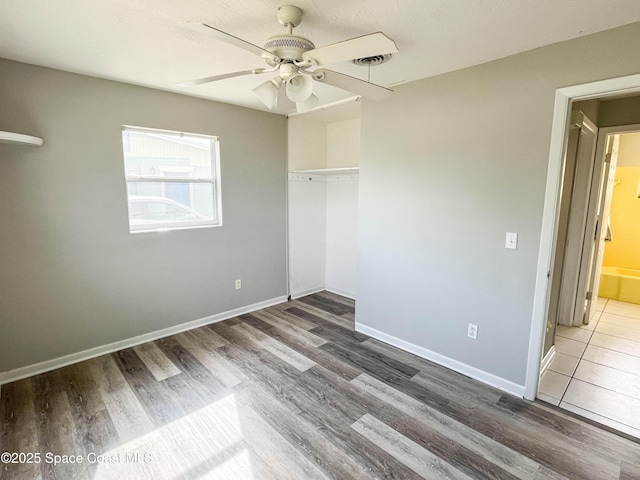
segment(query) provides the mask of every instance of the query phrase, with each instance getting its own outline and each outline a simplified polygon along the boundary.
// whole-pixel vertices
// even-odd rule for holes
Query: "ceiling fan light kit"
[[[280,24],[287,28],[287,33],[269,37],[262,48],[204,23],[195,26],[207,32],[217,39],[259,55],[272,69],[259,68],[202,78],[181,83],[180,86],[193,86],[245,75],[278,72],[278,76],[256,87],[252,90],[269,109],[277,108],[278,93],[283,86],[287,99],[294,103],[298,112],[308,111],[319,103],[318,97],[313,94],[313,81],[317,81],[352,92],[367,98],[378,99],[386,98],[392,93],[390,89],[340,73],[325,69],[309,70],[312,68],[345,61],[357,61],[376,57],[384,57],[386,62],[392,53],[398,52],[395,42],[381,32],[377,32],[318,48],[309,39],[293,34],[293,28],[300,24],[303,14],[300,8],[290,5],[285,5],[278,8],[277,17]],[[369,61],[369,66],[381,63]]]
[[[283,82],[283,80],[279,77],[274,77],[274,78],[265,82],[252,90],[260,99],[270,110],[275,106],[278,95],[278,92]]]

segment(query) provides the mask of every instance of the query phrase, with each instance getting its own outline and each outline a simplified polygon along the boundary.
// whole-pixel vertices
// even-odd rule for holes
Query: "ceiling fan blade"
[[[303,60],[311,62],[312,64],[321,66],[327,64],[379,55],[389,54],[398,52],[398,49],[394,41],[381,32],[376,32],[315,49],[304,52],[302,55]]]
[[[315,80],[352,92],[373,100],[383,100],[389,97],[393,92],[393,90],[343,74],[334,71],[323,69],[319,69],[314,71],[312,75]]]
[[[257,68],[257,69],[241,71],[230,73],[213,76],[192,80],[181,82],[176,85],[181,86],[194,86],[206,83],[214,82],[219,80],[252,74],[258,74],[262,73],[266,70],[262,68]]]
[[[201,23],[190,23],[189,25],[198,30],[213,36],[213,38],[220,40],[255,54],[264,58],[269,58],[276,63],[280,61],[280,58],[268,51],[257,45],[253,44],[235,36],[220,30],[207,24]]]

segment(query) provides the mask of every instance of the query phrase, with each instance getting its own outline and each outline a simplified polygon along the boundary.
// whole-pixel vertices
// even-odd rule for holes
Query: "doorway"
[[[552,340],[553,348],[549,349],[550,357],[541,377],[538,399],[586,417],[636,437],[640,439],[640,420],[634,413],[640,409],[640,251],[636,248],[640,241],[640,124],[602,128],[599,136],[597,153],[593,160],[594,171],[592,183],[596,200],[595,221],[583,242],[583,260],[587,270],[581,273],[587,292],[586,299],[573,299],[575,310],[569,312],[579,318],[579,324],[558,325]],[[556,255],[556,266],[562,259],[562,255]],[[561,307],[557,320],[563,320]],[[550,307],[550,316],[558,313]],[[569,167],[565,172],[565,177],[572,172]],[[593,302],[588,293],[593,291]]]
[[[529,358],[525,388],[525,398],[532,400],[537,396],[540,372],[543,366],[541,362],[550,301],[550,281],[555,250],[562,181],[564,168],[564,158],[566,150],[566,136],[568,132],[571,118],[571,107],[574,102],[591,100],[604,101],[616,101],[635,98],[640,106],[640,100],[637,96],[640,91],[640,75],[625,77],[558,89],[556,95],[547,178],[547,185],[545,197],[534,301],[531,341],[529,347]],[[626,120],[616,123],[609,123],[609,126],[634,123],[640,123],[640,119],[636,118],[634,122]],[[635,108],[635,112],[627,111],[631,116],[636,115],[639,110]],[[596,304],[596,312],[600,305]]]

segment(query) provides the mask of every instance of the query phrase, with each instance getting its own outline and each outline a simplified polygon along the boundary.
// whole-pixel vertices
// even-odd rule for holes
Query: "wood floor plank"
[[[604,458],[613,458],[617,457],[624,461],[635,463],[640,463],[640,455],[637,448],[633,445],[627,444],[617,444],[611,441],[615,436],[609,432],[601,429],[572,417],[550,409],[536,402],[525,402],[504,393],[496,405],[518,415],[518,417],[563,435],[579,443],[594,444],[593,450]],[[552,410],[555,415],[549,415]]]
[[[592,455],[586,458],[581,453],[581,443],[557,432],[552,436],[544,435],[548,430],[534,422],[529,422],[525,418],[512,415],[505,415],[497,405],[485,403],[470,407],[465,399],[451,399],[443,406],[429,403],[429,396],[432,392],[425,386],[419,386],[413,380],[393,386],[417,399],[425,401],[449,416],[486,436],[490,437],[515,451],[538,461],[546,467],[568,478],[579,480],[586,478],[614,478],[619,472],[616,463],[599,455]],[[554,455],[544,454],[551,450],[558,453]]]
[[[386,451],[399,461],[424,478],[445,478],[455,480],[472,480],[472,478],[461,472],[440,458],[432,454],[401,434],[369,414],[365,414],[362,418],[352,424],[351,427],[367,439]]]
[[[335,344],[331,342],[318,347],[321,349],[337,357],[359,369],[368,373],[376,378],[393,383],[398,383],[410,379],[410,375],[402,371],[397,370],[383,361],[367,356],[362,355],[350,348]]]
[[[483,404],[494,404],[501,398],[504,393],[492,387],[486,388],[479,385],[481,383],[460,374],[454,373],[448,378],[438,375],[428,374],[421,371],[411,378],[411,382],[421,387],[422,389],[437,393],[450,400],[468,408],[475,406],[479,403]]]
[[[361,370],[318,348],[313,347],[306,342],[301,342],[297,336],[294,336],[283,330],[270,329],[267,334],[276,340],[284,344],[318,364],[331,371],[336,373],[349,380],[356,377],[362,373]]]
[[[105,355],[90,360],[86,362],[93,376],[98,390],[121,441],[128,442],[151,431],[154,427],[139,401],[120,371],[111,355]]]
[[[350,455],[359,457],[361,463],[371,470],[372,477],[377,472],[385,477],[398,478],[406,478],[408,472],[401,467],[402,463],[394,462],[392,455],[386,453],[377,446],[369,443],[362,443],[357,435],[355,438],[352,429],[348,428],[349,422],[361,417],[366,411],[366,403],[361,401],[345,401],[342,391],[333,384],[326,383],[328,378],[335,380],[337,376],[321,367],[317,366],[305,372],[297,385],[295,398],[280,397],[280,399],[298,406],[302,411],[301,415],[313,423],[323,425],[331,434],[330,441],[338,442],[348,449]],[[342,385],[349,384],[345,380],[339,379]],[[375,404],[376,408],[383,408],[382,404]]]
[[[366,374],[363,374],[350,382],[355,386],[363,391],[371,394],[396,409],[406,414],[437,432],[441,435],[478,454],[518,478],[533,478],[540,473],[544,473],[548,479],[561,479],[565,477],[555,474],[538,463],[508,448],[489,437],[483,435],[465,425],[450,418],[442,413]]]
[[[322,466],[323,470],[332,478],[398,478],[407,479],[414,478],[410,471],[376,446],[361,440],[359,435],[347,426],[364,411],[360,407],[344,405],[336,401],[331,392],[322,390],[322,386],[317,384],[309,390],[310,385],[305,382],[303,386],[296,388],[296,395],[288,395],[289,387],[283,392],[263,391],[261,395],[253,395],[263,401],[270,397],[288,411],[294,410],[299,412],[293,418],[297,419],[295,428],[289,430],[291,443],[298,444],[304,439],[317,439],[309,444],[304,443],[303,450]],[[336,469],[336,459],[340,459],[340,467],[347,465],[351,470],[348,476]],[[287,422],[291,418],[269,415],[268,421]],[[354,470],[362,473],[354,476]],[[271,408],[276,408],[272,403]]]
[[[330,478],[337,480],[344,479],[369,480],[373,477],[339,444],[327,441],[323,433],[322,426],[307,421],[297,414],[292,415],[290,409],[254,385],[245,384],[236,389],[237,394],[243,403],[250,405],[261,415],[264,421],[268,423],[279,432],[320,470]]]
[[[148,342],[134,347],[134,350],[158,382],[164,380],[170,377],[181,373],[180,369],[175,366],[160,350],[154,342]]]
[[[392,376],[380,376],[373,372],[373,376],[393,386],[403,392],[444,413],[478,431],[482,434],[496,439],[513,450],[523,455],[535,458],[539,456],[536,452],[540,447],[539,443],[531,442],[531,438],[523,434],[523,426],[509,417],[500,422],[500,415],[496,412],[497,406],[490,408],[490,404],[484,405],[487,410],[471,410],[464,399],[454,399],[446,398],[424,386],[419,386],[412,381]],[[599,456],[586,461],[589,465],[581,464],[571,461],[572,457],[570,453],[576,454],[579,449],[578,442],[566,439],[552,439],[550,443],[559,451],[567,452],[560,457],[555,456],[551,457],[540,455],[545,457],[541,463],[544,467],[570,478],[588,478],[588,472],[595,472],[603,478],[608,478],[616,474],[616,465]],[[533,432],[534,439],[538,427],[534,424],[528,426]]]
[[[309,331],[336,344],[342,345],[348,348],[361,348],[360,343],[369,339],[369,337],[359,332],[352,330],[345,331],[343,328],[332,325],[325,326],[319,326]]]
[[[325,290],[320,292],[313,294],[318,297],[330,300],[340,303],[349,307],[353,310],[355,309],[355,300],[347,297],[330,292]]]
[[[407,478],[407,471],[378,449],[367,444],[359,443],[355,432],[349,429],[350,424],[365,413],[360,406],[340,399],[328,390],[325,384],[312,377],[303,377],[309,372],[298,372],[280,359],[259,348],[248,348],[251,342],[238,327],[227,327],[219,326],[219,333],[232,343],[223,349],[231,359],[245,366],[245,372],[262,391],[259,398],[263,401],[267,394],[285,404],[290,413],[304,419],[313,425],[321,426],[321,430],[323,441],[332,443],[352,456],[363,471],[377,472],[381,476],[383,471],[392,476],[394,472],[400,472],[400,477],[395,476],[390,478]],[[284,376],[282,370],[289,371]]]
[[[312,333],[273,314],[266,312],[261,313],[257,311],[254,316],[280,330],[282,330],[302,342],[307,343],[311,346],[318,347],[329,341]]]
[[[453,433],[441,428],[433,421],[424,421],[426,416],[416,415],[416,411],[408,413],[403,409],[382,400],[372,392],[360,389],[352,382],[346,382],[330,372],[319,369],[311,369],[306,375],[315,375],[318,383],[336,392],[339,396],[351,398],[356,402],[366,408],[368,412],[375,412],[376,417],[383,422],[433,454],[474,479],[492,479],[513,480],[520,477],[521,471],[516,474],[510,473],[510,469],[500,464],[487,459],[486,452],[471,443],[460,441]],[[540,470],[534,466],[533,470],[536,476]],[[547,478],[563,478],[551,475]],[[520,455],[511,455],[512,460]]]
[[[200,478],[202,469],[207,470],[212,470],[219,475],[225,470],[235,472],[239,479],[251,475],[250,464],[250,454],[244,441],[244,434],[240,419],[236,401],[231,393],[215,399],[198,410],[192,412],[165,426],[159,432],[167,445],[168,455],[177,458],[181,473],[177,478]],[[229,461],[229,467],[222,466]],[[235,456],[241,456],[234,461]],[[242,458],[243,453],[247,459]]]
[[[66,455],[76,458],[84,455],[80,439],[76,436],[71,412],[63,381],[59,369],[32,378],[32,384],[35,410],[38,416],[37,426],[39,450],[43,457],[48,453],[55,455]],[[57,465],[44,461],[40,464],[42,477],[48,479],[74,480],[88,478],[90,474],[86,462],[61,463]]]
[[[288,302],[289,307],[286,311],[315,322],[320,325],[333,325],[352,331],[353,329],[353,323],[342,317],[331,313],[298,300]]]
[[[401,373],[408,378],[412,377],[419,373],[419,370],[380,352],[369,350],[361,345],[362,341],[365,341],[369,338],[358,332],[356,337],[351,332],[344,334],[335,328],[317,327],[311,331],[332,342],[333,345],[342,347],[368,360],[379,364]]]
[[[194,335],[206,346],[211,349],[215,349],[228,344],[228,341],[221,337],[213,331],[207,326],[204,326],[190,331],[188,332]],[[232,320],[228,320],[226,323],[230,324]]]
[[[175,336],[171,336],[155,341],[159,348],[180,370],[181,374],[167,378],[161,382],[167,386],[179,400],[181,407],[187,414],[196,411],[228,393],[226,386],[205,367],[182,345],[178,342]]]
[[[269,424],[251,407],[247,406],[241,410],[240,421],[245,441],[250,445],[256,453],[262,457],[265,463],[272,466],[275,470],[275,478],[282,479],[286,478],[328,480],[328,477],[290,443],[275,429]]]
[[[172,478],[203,478],[208,475],[212,478],[224,478],[224,474],[246,475],[251,473],[251,462],[247,446],[243,441],[243,430],[239,420],[239,412],[233,395],[229,394],[198,410],[160,427],[140,438],[114,449],[111,453],[122,458],[132,457],[137,454],[139,459],[145,459],[149,454],[149,461],[121,462],[106,465],[101,477],[105,479]],[[243,457],[238,462],[237,456]]]
[[[636,480],[640,479],[640,462],[631,463],[627,461],[623,461],[621,465],[621,470],[619,480]]]
[[[452,398],[481,399],[493,403],[497,402],[502,396],[503,392],[464,375],[451,370],[376,339],[371,338],[361,343],[361,347],[387,356],[414,368],[422,372],[413,377],[415,381]]]
[[[342,315],[346,313],[354,313],[354,308],[335,301],[330,299],[324,298],[317,295],[307,295],[309,296],[302,297],[298,299],[299,301],[307,304],[317,308],[324,311],[329,312],[333,314],[338,316]]]
[[[287,302],[282,304],[276,305],[263,310],[265,312],[276,316],[284,320],[293,325],[305,330],[309,330],[319,325],[318,323],[304,318],[301,316],[295,315],[287,310],[291,307],[291,302]]]
[[[251,337],[261,345],[265,349],[297,369],[302,372],[314,366],[315,362],[282,343],[277,341],[253,327],[246,324],[240,324],[231,328],[241,330],[247,335]]]
[[[87,363],[81,363],[61,368],[60,373],[65,385],[74,425],[76,430],[75,434],[83,450],[85,460],[90,453],[102,455],[118,445],[120,440],[114,424],[109,414]],[[91,476],[95,474],[98,464],[87,462],[87,468]]]
[[[211,347],[211,344],[207,343],[190,331],[177,334],[176,338],[180,344],[184,345],[193,356],[203,365],[210,370],[212,374],[228,387],[233,387],[247,378],[236,368],[224,359],[221,355],[217,353],[216,349]],[[218,345],[218,347],[229,343],[225,341],[224,343]]]
[[[256,314],[260,315],[260,312],[253,312],[249,314],[244,314],[237,317],[237,320],[240,322],[237,324],[245,324],[250,326],[258,330],[263,333],[267,334],[275,328],[274,326],[260,318]]]
[[[39,453],[34,402],[31,379],[23,379],[1,387],[0,394],[0,453],[6,452],[13,453]],[[0,463],[0,477],[6,479],[41,478],[40,465],[33,462],[21,462],[17,459],[12,459],[14,463],[6,462]]]
[[[111,355],[120,371],[139,401],[148,417],[156,428],[171,422],[186,414],[179,397],[171,390],[167,384],[157,381],[131,347],[117,352]]]
[[[345,319],[350,325],[355,325],[355,313],[353,313],[349,312],[342,315],[341,314],[341,318]]]
[[[324,291],[304,298],[284,303],[3,386],[0,390],[0,451],[10,449],[87,456],[89,450],[105,451],[141,461],[92,465],[0,465],[0,477],[27,480],[49,478],[100,480],[122,479],[161,480],[213,478],[285,480],[289,478],[348,479],[384,479],[445,478],[562,480],[640,479],[640,445],[543,404],[527,402],[353,330],[354,301]]]
[[[281,383],[291,377],[297,378],[301,372],[277,356],[264,349],[251,337],[237,325],[215,324],[216,332],[228,340],[229,344],[221,347],[217,351],[228,361],[239,369],[253,382],[260,380],[263,388],[277,392],[282,390]],[[278,375],[273,374],[277,371]]]

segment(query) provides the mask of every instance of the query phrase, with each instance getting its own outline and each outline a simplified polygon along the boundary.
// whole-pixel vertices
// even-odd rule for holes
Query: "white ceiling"
[[[276,19],[276,9],[288,0],[10,0],[1,0],[0,5],[0,57],[53,68],[167,90],[262,110],[267,109],[250,90],[267,79],[267,74],[234,78],[195,87],[177,87],[176,82],[264,66],[259,57],[187,27],[188,22],[204,22],[260,46],[268,36],[286,32]],[[391,86],[485,62],[553,43],[640,21],[640,0],[289,0],[304,11],[302,23],[293,33],[309,38],[318,47],[379,30],[395,40],[400,51],[389,62],[371,69],[371,82]],[[315,92],[325,104],[352,97],[353,93],[315,83]],[[367,78],[367,68],[342,62],[328,68],[363,79]]]

